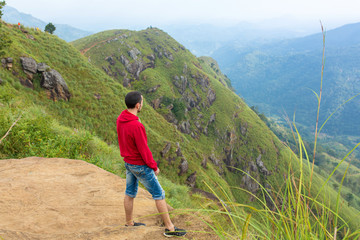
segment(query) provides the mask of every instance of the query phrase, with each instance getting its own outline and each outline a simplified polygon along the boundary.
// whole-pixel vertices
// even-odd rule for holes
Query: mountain
[[[316,120],[317,102],[315,95],[310,89],[319,92],[321,75],[322,51],[323,38],[321,33],[305,37],[281,41],[274,43],[250,47],[246,49],[240,49],[233,45],[229,45],[220,49],[212,55],[218,61],[221,68],[231,80],[236,92],[243,96],[250,105],[255,105],[269,116],[282,116],[285,112],[291,117],[296,111],[296,121],[307,126],[313,126]],[[359,76],[360,38],[359,30],[360,23],[346,25],[326,32],[325,43],[326,47],[325,54],[326,59],[324,75],[320,120],[320,124],[339,107],[341,108],[334,114],[323,130],[324,133],[342,135],[360,136],[360,98],[358,97],[349,102],[344,106],[340,106],[346,101],[360,92]]]
[[[4,15],[3,15],[2,19],[9,23],[18,24],[19,22],[23,25],[27,27],[40,28],[38,29],[44,30],[47,23],[41,20],[36,18],[31,15],[20,12],[14,8],[9,6],[4,6],[3,11]],[[53,33],[68,42],[87,36],[93,34],[87,31],[81,30],[65,24],[54,24],[57,30]]]
[[[70,44],[53,35],[31,29],[19,29],[14,25],[4,23],[1,29],[13,40],[12,44],[1,61],[0,74],[0,136],[5,136],[0,142],[0,159],[26,157],[31,156],[65,158],[84,160],[123,177],[125,170],[119,152],[116,133],[116,120],[121,111],[125,109],[124,96],[131,90],[140,90],[145,98],[143,110],[139,115],[148,135],[148,144],[161,170],[160,180],[166,191],[168,201],[173,207],[196,209],[200,206],[211,209],[226,208],[222,203],[234,202],[265,207],[255,200],[262,197],[265,206],[274,210],[274,202],[262,195],[265,191],[276,200],[284,202],[278,195],[283,189],[285,179],[297,179],[303,169],[305,179],[310,179],[309,170],[297,157],[232,90],[228,80],[212,59],[198,58],[169,35],[157,28],[151,28],[140,31],[114,30],[98,33],[75,41]],[[341,214],[353,229],[357,228],[357,209],[341,204]],[[326,187],[318,200],[324,199],[335,207],[336,195],[333,189]],[[323,179],[315,173],[312,182],[314,191],[321,189]],[[214,219],[220,223],[229,222],[226,215],[223,219],[221,214],[215,214]],[[232,211],[253,211],[230,205]],[[289,173],[289,165],[295,172]],[[222,228],[232,228],[227,224]],[[261,221],[261,217],[253,216]]]
[[[308,29],[303,26],[299,26],[299,23],[289,19],[280,19],[275,22],[270,20],[262,23],[256,23],[244,22],[228,25],[230,24],[188,24],[184,23],[180,24],[165,25],[160,27],[163,29],[197,56],[211,56],[219,49],[230,44],[234,44],[238,47],[246,47],[292,38],[304,36],[306,32],[313,32],[313,30]],[[294,29],[294,25],[298,26],[298,30]],[[285,23],[289,23],[289,25],[283,24]],[[291,27],[290,24],[294,24]]]

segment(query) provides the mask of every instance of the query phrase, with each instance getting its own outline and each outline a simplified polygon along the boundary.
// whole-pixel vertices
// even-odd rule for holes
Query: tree
[[[49,23],[45,26],[45,31],[51,33],[49,34],[53,34],[53,33],[56,29],[56,28],[51,22]]]
[[[3,14],[2,9],[6,4],[6,2],[4,1],[0,1],[0,56],[3,56],[5,54],[4,49],[8,48],[12,42],[9,38],[8,36],[3,30],[1,24],[2,26],[2,22],[1,18]]]
[[[5,1],[0,1],[0,19],[1,19],[3,14],[2,9],[6,4]]]

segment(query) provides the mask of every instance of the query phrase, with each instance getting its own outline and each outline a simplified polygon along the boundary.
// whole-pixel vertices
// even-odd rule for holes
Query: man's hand
[[[155,172],[156,177],[160,172],[160,169],[158,167],[156,171]]]

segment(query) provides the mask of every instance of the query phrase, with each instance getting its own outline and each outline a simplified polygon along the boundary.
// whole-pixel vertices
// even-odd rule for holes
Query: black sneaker
[[[126,227],[131,226],[146,226],[146,224],[138,222],[134,222],[134,225],[125,225]]]
[[[177,237],[181,237],[185,236],[187,232],[183,229],[180,229],[176,227],[174,227],[175,229],[175,231],[171,231],[167,229],[165,229],[165,231],[164,235],[167,237],[171,237],[175,236]]]

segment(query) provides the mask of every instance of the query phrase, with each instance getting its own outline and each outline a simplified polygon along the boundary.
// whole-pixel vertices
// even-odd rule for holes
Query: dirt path
[[[141,218],[142,222],[146,223],[147,227],[124,227],[124,219],[123,200],[125,188],[125,180],[86,162],[77,160],[61,159],[52,159],[32,157],[31,158],[21,159],[0,160],[0,240],[23,239],[114,239],[167,239],[162,235],[164,230],[159,216],[149,216],[158,213],[149,193],[141,188],[135,201],[134,212],[135,218]],[[202,221],[188,215],[183,215],[174,218],[175,225],[191,230],[204,231],[208,230]],[[213,234],[193,233],[189,232],[186,239],[205,239],[214,238]]]
[[[98,42],[95,43],[88,48],[80,50],[81,54],[84,55],[90,50],[94,47],[100,44],[110,40],[114,39],[114,37],[110,37],[112,38],[109,38],[105,40]]]

